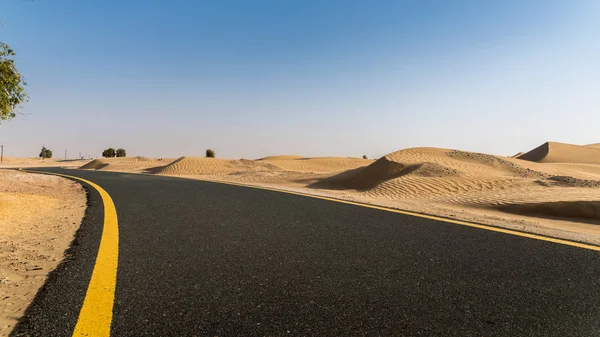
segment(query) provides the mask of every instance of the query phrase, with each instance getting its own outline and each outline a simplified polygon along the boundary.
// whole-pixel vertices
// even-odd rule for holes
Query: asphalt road
[[[436,336],[600,336],[600,253],[596,251],[368,208],[282,193],[214,183],[163,177],[104,172],[44,169],[85,178],[102,186],[111,196],[116,206],[119,222],[119,259],[111,335],[116,336],[351,336],[357,335]],[[102,229],[102,203],[98,193],[92,190],[87,214],[70,251],[70,258],[55,271],[13,333],[14,336],[71,336],[93,267]]]

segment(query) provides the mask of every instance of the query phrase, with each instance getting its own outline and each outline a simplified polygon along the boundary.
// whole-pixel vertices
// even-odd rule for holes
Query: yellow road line
[[[339,199],[300,192],[284,190],[275,188],[251,185],[239,183],[208,180],[202,180],[204,181],[251,188],[271,191],[302,196],[352,205],[380,210],[428,219],[455,224],[497,232],[539,240],[551,242],[596,251],[600,251],[600,246],[578,242],[557,238],[514,230],[497,227],[490,225],[478,224],[465,221],[451,219],[430,215],[390,208],[386,207],[367,204]]]
[[[86,294],[73,335],[74,336],[110,336],[110,331],[112,318],[118,261],[118,223],[116,209],[110,196],[102,187],[88,180],[77,177],[62,174],[54,173],[31,171],[26,172],[34,173],[51,174],[81,181],[86,183],[98,191],[101,196],[104,207],[104,225],[99,248],[90,282]]]

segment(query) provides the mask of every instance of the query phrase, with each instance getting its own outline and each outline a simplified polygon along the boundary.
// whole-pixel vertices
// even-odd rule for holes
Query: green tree
[[[209,158],[215,158],[215,152],[211,149],[207,149],[206,152],[206,157]]]
[[[116,157],[126,157],[126,150],[122,148],[120,148],[116,150]]]
[[[363,155],[362,157],[363,159],[367,159],[369,158],[365,155]]]
[[[50,158],[52,157],[52,151],[48,149],[44,146],[43,146],[39,155],[39,157],[43,159]]]
[[[28,96],[24,88],[26,84],[21,73],[16,68],[13,58],[15,55],[14,51],[5,43],[0,42],[0,87],[0,120],[8,120],[14,118],[16,115],[16,109],[24,103],[28,101]]]
[[[107,158],[111,158],[116,156],[116,152],[114,148],[109,148],[105,150],[104,150],[102,154],[102,156]]]

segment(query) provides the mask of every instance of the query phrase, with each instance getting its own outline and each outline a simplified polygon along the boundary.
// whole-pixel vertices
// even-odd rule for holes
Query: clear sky
[[[252,158],[277,154],[361,156],[377,157],[405,147],[434,146],[508,155],[528,150],[548,140],[580,144],[600,142],[600,1],[524,0],[456,1],[248,0],[240,1],[34,0],[1,0],[0,5],[0,39],[15,48],[18,66],[27,80],[31,100],[21,111],[26,115],[0,124],[0,141],[5,144],[5,156],[36,156],[44,143],[56,155],[86,153],[99,157],[106,147],[125,147],[130,155],[169,157],[204,154],[205,148],[213,148],[221,158]]]

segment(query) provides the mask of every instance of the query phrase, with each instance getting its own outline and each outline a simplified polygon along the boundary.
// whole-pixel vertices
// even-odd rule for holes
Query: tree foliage
[[[102,156],[107,158],[111,158],[116,156],[116,152],[114,148],[113,149],[112,147],[107,149],[102,152]]]
[[[16,67],[13,58],[15,55],[14,51],[5,43],[0,42],[0,83],[1,87],[0,94],[0,120],[8,120],[16,116],[16,109],[24,103],[28,101],[28,96],[24,88],[26,84],[23,79],[23,77]]]
[[[116,150],[116,157],[126,157],[126,150],[122,148],[120,148]]]
[[[211,149],[207,149],[206,152],[206,157],[209,158],[215,158],[215,152]]]
[[[363,159],[367,159],[369,158],[365,155],[363,155],[362,157]]]
[[[50,158],[52,157],[52,151],[44,146],[43,146],[39,155],[39,157],[43,159]]]

